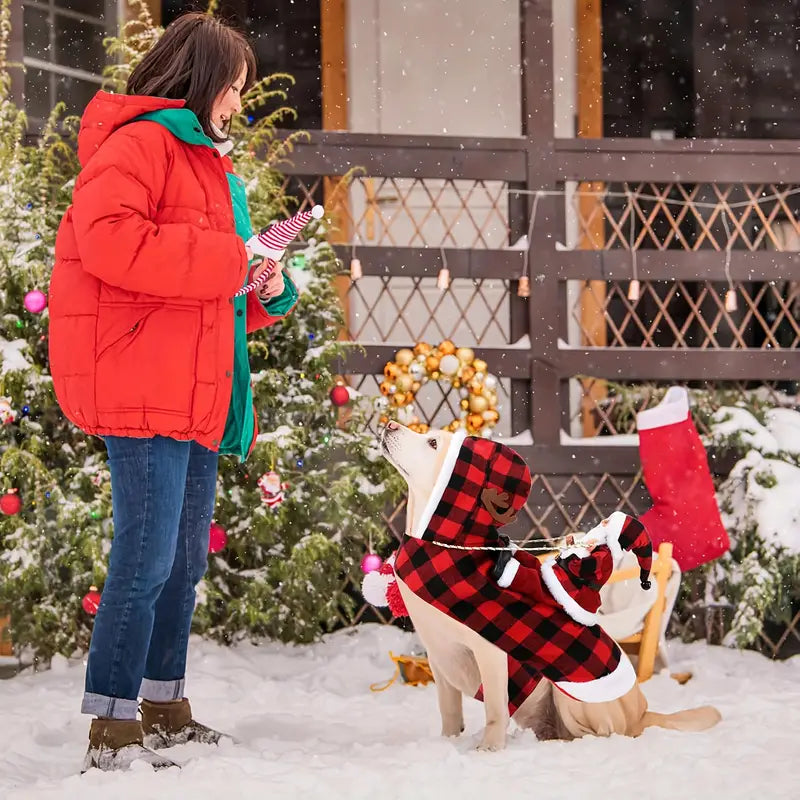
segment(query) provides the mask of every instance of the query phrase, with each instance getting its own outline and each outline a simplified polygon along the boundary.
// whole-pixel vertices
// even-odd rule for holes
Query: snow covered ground
[[[682,687],[663,673],[644,685],[651,707],[664,712],[711,702],[720,709],[724,721],[709,733],[691,734],[649,729],[638,740],[618,738],[538,743],[532,734],[513,729],[507,750],[498,754],[473,751],[482,726],[482,705],[466,700],[467,733],[459,740],[441,740],[434,685],[414,688],[399,682],[383,693],[371,693],[369,684],[389,677],[394,669],[387,652],[411,653],[414,636],[394,628],[371,625],[331,636],[323,643],[298,649],[274,645],[228,649],[195,639],[191,645],[189,693],[198,719],[233,733],[242,743],[215,748],[189,744],[169,752],[184,768],[154,774],[148,767],[125,773],[79,773],[89,722],[78,713],[83,677],[82,663],[55,662],[53,670],[0,681],[0,799],[9,800],[112,798],[116,800],[232,799],[427,800],[486,800],[495,796],[512,800],[580,800],[597,797],[630,800],[719,797],[732,800],[768,797],[772,800],[800,797],[800,658],[774,663],[757,654],[695,644],[670,643],[671,669],[691,669],[695,676]]]

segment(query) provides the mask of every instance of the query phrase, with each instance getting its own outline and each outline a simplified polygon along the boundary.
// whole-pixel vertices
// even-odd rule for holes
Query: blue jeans
[[[146,439],[108,436],[105,440],[111,477],[114,531],[107,576],[95,622],[89,651],[82,712],[108,718],[135,720],[139,697],[156,702],[183,698],[187,649],[195,602],[195,588],[207,569],[209,532],[215,501],[218,454],[197,444],[160,437]]]

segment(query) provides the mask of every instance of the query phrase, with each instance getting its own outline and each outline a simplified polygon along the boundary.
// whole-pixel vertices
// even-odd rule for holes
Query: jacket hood
[[[513,521],[528,499],[532,483],[529,469],[520,455],[507,446],[480,437],[468,436],[459,431],[452,438],[439,476],[416,528],[412,533],[414,537],[432,541],[477,545],[488,540],[493,541],[499,537],[498,528]]]
[[[165,109],[178,109],[184,107],[185,101],[155,97],[115,94],[100,90],[89,103],[83,115],[78,136],[78,156],[81,166],[85,166],[88,161],[113,132],[141,115]]]

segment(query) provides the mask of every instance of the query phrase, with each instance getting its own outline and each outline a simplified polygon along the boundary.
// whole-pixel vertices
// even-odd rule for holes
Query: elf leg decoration
[[[641,518],[656,548],[664,541],[673,543],[673,556],[684,572],[716,559],[730,548],[729,538],[721,520],[705,450],[689,413],[688,392],[682,387],[671,387],[659,405],[638,414],[639,450],[645,485],[653,501],[653,506]]]

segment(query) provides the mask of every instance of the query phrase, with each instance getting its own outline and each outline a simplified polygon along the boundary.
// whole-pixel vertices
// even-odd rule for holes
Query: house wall
[[[520,0],[405,0],[351,0],[347,5],[348,127],[352,132],[471,137],[515,137],[521,135]],[[357,220],[369,210],[368,195],[374,193],[372,237],[362,243],[459,247],[475,247],[476,226],[482,228],[483,246],[498,248],[509,246],[506,224],[507,193],[504,185],[493,181],[477,187],[471,180],[449,185],[442,181],[395,180],[394,184],[377,179],[356,184],[351,194],[351,208]],[[509,303],[507,290],[501,281],[454,281],[446,298],[430,278],[416,284],[410,279],[392,278],[391,298],[381,292],[381,278],[364,278],[351,296],[350,312],[361,341],[408,344],[409,329],[395,324],[398,305],[408,303],[403,318],[421,320],[412,337],[437,342],[443,333],[465,343],[497,347],[509,343]],[[554,36],[555,136],[574,136],[576,83],[574,31],[575,0],[553,0]],[[365,238],[369,227],[361,223],[357,228]],[[574,232],[567,232],[567,245],[574,241]],[[430,213],[432,195],[438,212]]]

